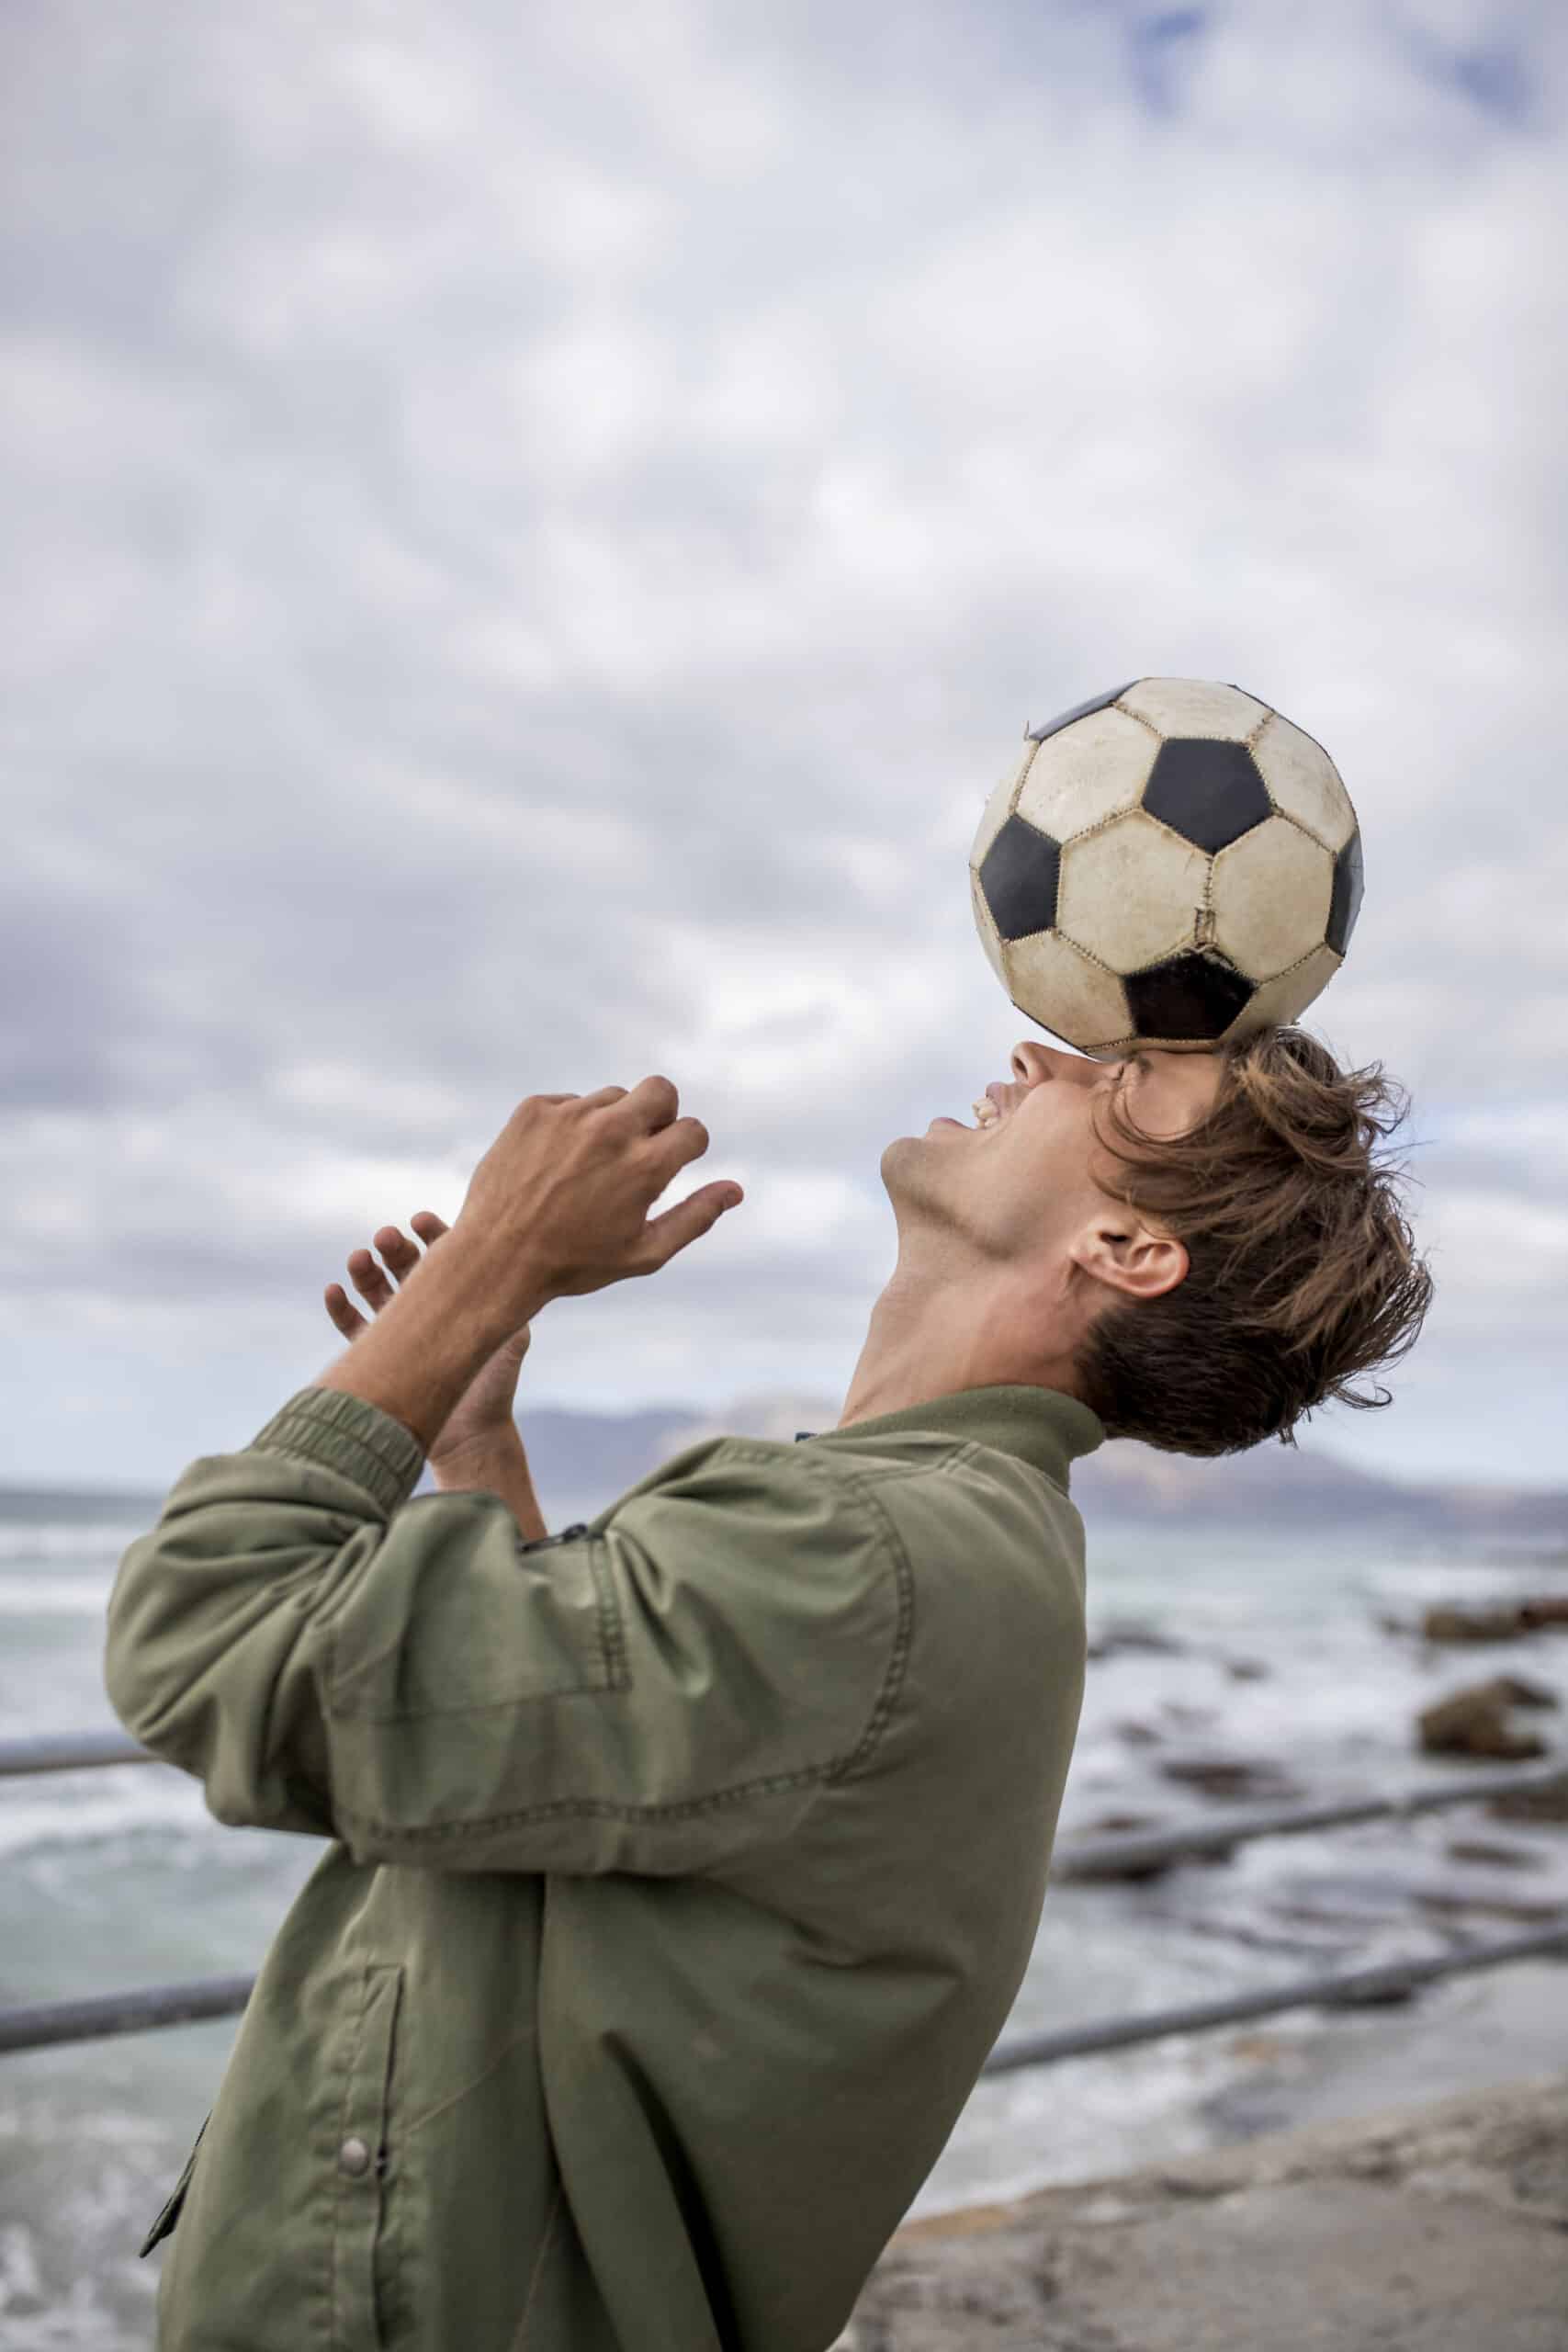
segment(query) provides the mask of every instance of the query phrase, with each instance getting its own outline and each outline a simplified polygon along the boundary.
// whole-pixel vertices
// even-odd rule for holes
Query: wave
[[[0,1560],[68,1559],[85,1566],[116,1561],[130,1543],[147,1531],[152,1521],[122,1522],[58,1521],[0,1525]]]
[[[57,1574],[0,1576],[0,1616],[47,1614],[78,1617],[102,1617],[107,1607],[112,1578],[97,1577],[91,1581],[63,1578]]]

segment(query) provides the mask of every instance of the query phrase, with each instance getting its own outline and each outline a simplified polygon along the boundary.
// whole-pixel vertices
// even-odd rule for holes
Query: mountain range
[[[1561,1551],[1568,1564],[1568,1487],[1549,1490],[1473,1483],[1416,1483],[1371,1473],[1325,1450],[1263,1443],[1242,1454],[1213,1460],[1161,1453],[1134,1441],[1112,1439],[1072,1466],[1071,1491],[1085,1517],[1123,1523],[1304,1529],[1352,1526],[1402,1538],[1452,1539]],[[600,1509],[684,1447],[727,1433],[791,1442],[799,1431],[830,1430],[842,1411],[840,1399],[787,1392],[763,1392],[738,1397],[723,1415],[676,1408],[606,1415],[547,1408],[525,1412],[521,1423],[546,1519],[554,1527],[551,1497],[597,1498]]]
[[[1390,1538],[1479,1544],[1568,1562],[1568,1487],[1547,1490],[1470,1482],[1418,1482],[1384,1476],[1354,1465],[1325,1449],[1261,1444],[1239,1455],[1213,1460],[1165,1453],[1129,1440],[1110,1440],[1072,1467],[1072,1497],[1089,1522],[1268,1531],[1353,1528]],[[542,1511],[551,1528],[606,1507],[678,1452],[717,1436],[736,1434],[790,1443],[800,1430],[830,1430],[841,1411],[841,1401],[818,1395],[768,1390],[739,1396],[722,1413],[672,1405],[610,1414],[547,1407],[525,1409],[520,1419]],[[97,1516],[125,1503],[134,1509],[161,1501],[160,1495],[0,1488],[0,1518]]]

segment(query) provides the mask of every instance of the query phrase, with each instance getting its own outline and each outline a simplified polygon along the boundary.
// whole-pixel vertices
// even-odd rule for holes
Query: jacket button
[[[356,2177],[364,2174],[369,2165],[370,2157],[368,2147],[363,2139],[356,2136],[351,2136],[343,2141],[338,2153],[339,2168],[345,2174]]]

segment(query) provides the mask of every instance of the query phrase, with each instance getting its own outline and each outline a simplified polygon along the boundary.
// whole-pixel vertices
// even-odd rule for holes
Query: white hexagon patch
[[[1130,1032],[1130,1013],[1119,978],[1087,957],[1055,930],[1004,945],[1005,981],[1011,1001],[1031,1019],[1084,1052],[1100,1051]]]
[[[1247,741],[1269,715],[1268,707],[1235,686],[1221,683],[1179,678],[1147,678],[1129,688],[1119,699],[1120,708],[1147,721],[1163,738],[1193,737]]]
[[[1294,1023],[1327,985],[1341,966],[1341,960],[1325,943],[1294,967],[1260,986],[1226,1032],[1227,1041],[1237,1040],[1264,1028]]]
[[[1077,720],[1038,746],[1016,803],[1019,813],[1061,843],[1111,817],[1135,808],[1160,746],[1145,727],[1111,706]]]
[[[1254,758],[1275,806],[1305,828],[1335,853],[1349,840],[1357,823],[1354,809],[1334,763],[1316,741],[1279,713],[1271,714],[1252,746]]]
[[[1192,943],[1197,916],[1204,904],[1209,857],[1142,811],[1135,811],[1066,846],[1062,851],[1056,928],[1118,973],[1130,973]]]
[[[1325,942],[1333,887],[1334,858],[1323,845],[1284,817],[1276,814],[1214,855],[1209,899],[1214,918],[1214,945],[1250,979],[1261,982],[1287,970]]]

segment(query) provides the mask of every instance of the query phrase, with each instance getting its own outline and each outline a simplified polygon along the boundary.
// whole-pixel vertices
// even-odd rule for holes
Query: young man
[[[1033,1945],[1084,1685],[1084,1548],[1067,1470],[1111,1432],[1205,1454],[1248,1446],[1334,1394],[1413,1342],[1430,1291],[1373,1144],[1400,1116],[1378,1072],[1345,1073],[1303,1032],[1277,1030],[1224,1056],[1155,1053],[1105,1064],[1025,1042],[983,1128],[940,1121],[883,1153],[899,1247],[836,1428],[791,1445],[728,1438],[687,1448],[587,1525],[546,1537],[511,1409],[529,1319],[549,1301],[655,1271],[715,1224],[734,1187],[716,1182],[649,1222],[651,1203],[709,1141],[667,1080],[525,1100],[479,1165],[454,1227],[421,1213],[425,1256],[394,1227],[376,1237],[398,1291],[367,1251],[348,1262],[375,1322],[327,1293],[350,1349],[239,1453],[197,1461],[123,1561],[108,1609],[106,1687],[131,1734],[202,1781],[214,1817],[331,1840],[266,1956],[198,2144],[141,2251],[175,2229],[160,2284],[160,2352],[823,2352],[941,2151],[1006,2019]],[[409,1501],[427,1455],[444,1491]]]

